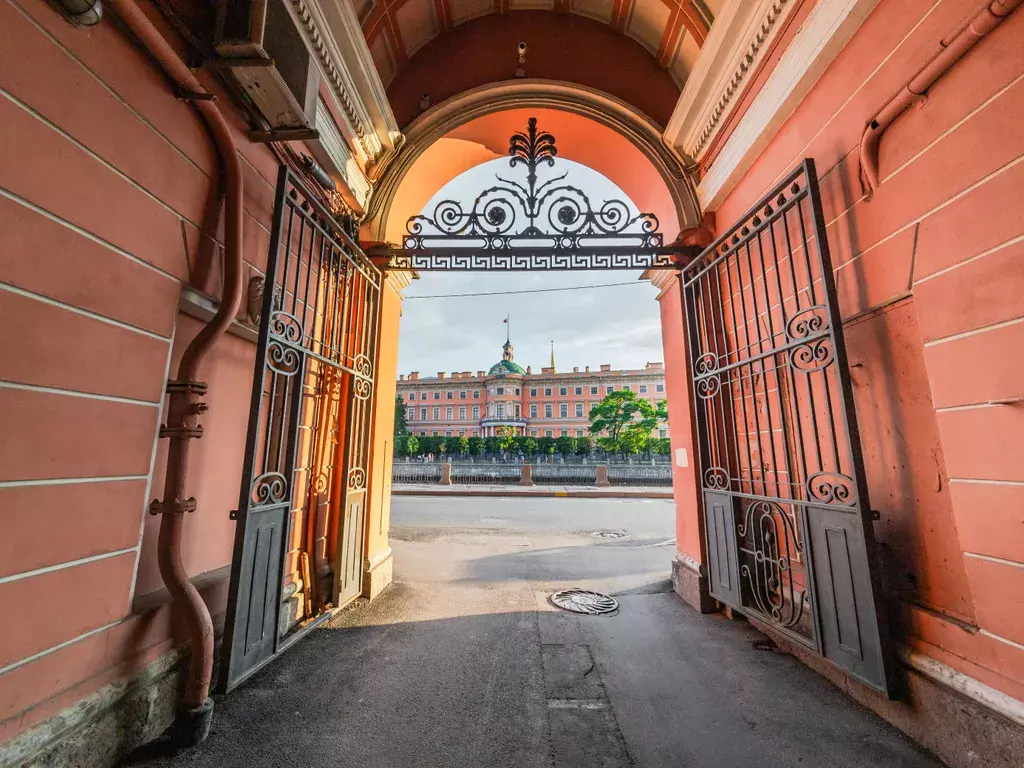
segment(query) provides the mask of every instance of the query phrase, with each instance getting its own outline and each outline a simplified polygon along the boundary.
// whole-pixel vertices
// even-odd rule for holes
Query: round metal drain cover
[[[597,531],[592,534],[596,537],[606,539],[622,539],[627,538],[627,533],[623,531],[603,530],[601,531]]]
[[[554,593],[550,598],[553,604],[565,610],[582,614],[595,615],[611,613],[619,607],[616,599],[608,595],[576,587]]]

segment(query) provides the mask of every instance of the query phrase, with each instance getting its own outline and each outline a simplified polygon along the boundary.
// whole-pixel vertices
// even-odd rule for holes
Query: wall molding
[[[687,80],[665,132],[666,140],[691,159],[699,160],[706,152],[749,86],[749,76],[755,71],[780,30],[786,25],[782,23],[799,4],[799,0],[728,0],[720,12],[702,49],[696,65]]]
[[[743,115],[696,190],[704,211],[713,211],[718,207],[758,156],[840,52],[875,6],[879,0],[818,0],[753,101]]]

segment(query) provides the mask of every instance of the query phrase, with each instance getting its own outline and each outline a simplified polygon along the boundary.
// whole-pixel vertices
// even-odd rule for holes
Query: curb
[[[625,498],[648,499],[673,499],[672,491],[650,491],[638,492],[607,490],[588,491],[578,490],[545,490],[541,489],[516,491],[512,492],[496,490],[476,489],[465,490],[461,489],[443,489],[433,490],[392,487],[392,495],[411,496],[434,496],[457,497],[469,496],[514,498],[519,497],[535,498],[539,497],[582,498]]]

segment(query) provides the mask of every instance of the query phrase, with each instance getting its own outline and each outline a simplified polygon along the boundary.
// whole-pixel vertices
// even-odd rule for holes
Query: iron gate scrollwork
[[[366,490],[382,273],[339,226],[334,217],[286,166],[279,173],[263,295],[245,457],[235,537],[220,690],[229,690],[330,614],[327,608],[340,605],[361,592]],[[308,613],[298,622],[282,621],[283,585],[301,581]]]
[[[525,179],[497,176],[496,184],[481,191],[467,211],[458,200],[441,200],[430,213],[410,217],[401,248],[384,250],[390,269],[461,271],[484,270],[524,271],[545,270],[611,270],[678,269],[679,248],[664,245],[657,217],[651,213],[638,213],[624,200],[612,199],[594,203],[583,189],[566,182],[567,172],[541,181],[537,171],[545,167],[555,168],[558,152],[554,135],[537,128],[537,118],[530,117],[526,131],[514,133],[509,142],[509,168],[525,170]]]
[[[874,688],[887,692],[888,644],[878,610],[881,604],[875,561],[875,545],[834,280],[813,161],[806,160],[682,271],[682,281],[700,458],[709,583],[713,596],[825,656]]]

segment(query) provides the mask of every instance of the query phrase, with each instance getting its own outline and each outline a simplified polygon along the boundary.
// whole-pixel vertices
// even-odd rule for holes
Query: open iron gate
[[[329,607],[341,605],[361,593],[367,484],[380,292],[383,276],[353,241],[338,228],[332,216],[284,165],[279,173],[261,313],[245,458],[237,519],[219,691],[229,691],[330,614]],[[318,600],[305,599],[310,614],[295,627],[282,626],[281,616],[284,578],[299,571],[305,590],[329,583]]]
[[[879,612],[881,604],[872,524],[834,280],[813,161],[807,159],[684,270],[681,282],[686,315],[698,439],[710,592],[717,599],[816,651],[872,687],[887,693],[887,644]]]

